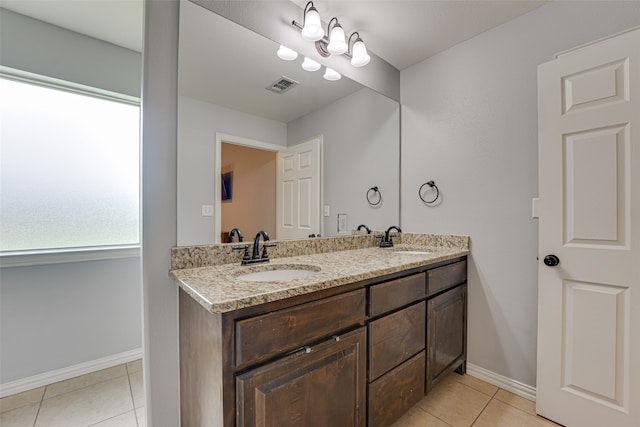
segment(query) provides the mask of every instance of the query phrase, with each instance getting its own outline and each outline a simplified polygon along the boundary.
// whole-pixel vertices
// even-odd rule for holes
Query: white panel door
[[[537,409],[539,414],[568,427],[640,427],[640,28],[563,54],[538,68],[539,136],[540,256],[539,279]]]
[[[320,214],[321,198],[321,161],[322,145],[320,137],[298,144],[278,153],[276,232],[276,239],[290,239],[305,238],[312,234],[321,234],[321,218]]]

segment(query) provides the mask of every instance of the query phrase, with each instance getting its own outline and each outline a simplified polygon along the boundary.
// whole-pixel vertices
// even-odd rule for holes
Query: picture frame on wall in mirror
[[[223,173],[221,175],[221,198],[222,202],[232,202],[233,186],[233,171],[229,172]]]

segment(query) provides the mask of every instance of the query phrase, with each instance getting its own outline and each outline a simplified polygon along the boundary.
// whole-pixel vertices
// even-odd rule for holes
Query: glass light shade
[[[312,72],[319,70],[321,68],[321,64],[309,58],[305,57],[305,58],[301,66],[304,70]]]
[[[324,32],[319,14],[316,9],[312,5],[308,10],[305,15],[304,26],[301,32],[302,37],[306,40],[311,41],[316,41],[321,40],[324,36]]]
[[[324,75],[324,79],[331,81],[336,81],[341,79],[341,74],[332,69],[327,67]]]
[[[281,59],[283,60],[290,61],[294,60],[298,57],[298,53],[293,50],[282,45],[281,44],[277,52],[277,56]]]
[[[353,46],[351,64],[355,67],[361,67],[367,65],[370,61],[370,56],[368,55],[366,47],[361,38],[357,38]]]
[[[348,46],[345,40],[345,33],[340,24],[336,24],[331,30],[329,42],[327,46],[327,50],[332,54],[336,55],[343,54],[348,51]]]

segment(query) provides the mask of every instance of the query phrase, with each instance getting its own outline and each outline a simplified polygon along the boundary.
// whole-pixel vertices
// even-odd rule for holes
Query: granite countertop
[[[242,266],[237,263],[171,270],[170,275],[179,286],[205,308],[212,313],[221,313],[352,283],[413,268],[419,267],[463,256],[469,253],[468,248],[436,246],[422,246],[401,244],[391,248],[380,249],[376,247],[276,258],[267,263],[249,266]],[[260,271],[295,267],[319,270],[316,274],[301,278],[285,281],[254,282],[241,280],[237,276]],[[415,253],[403,253],[402,250],[431,251],[427,254]]]

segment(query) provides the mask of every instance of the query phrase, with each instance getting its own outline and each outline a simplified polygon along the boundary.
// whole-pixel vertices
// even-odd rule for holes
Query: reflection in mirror
[[[300,56],[291,62],[277,58],[278,44],[187,0],[182,0],[180,6],[178,133],[178,246],[218,243],[225,240],[231,227],[239,227],[248,242],[259,229],[271,230],[271,239],[299,237],[283,233],[280,225],[294,222],[300,215],[288,215],[281,207],[293,204],[287,194],[299,194],[298,190],[286,193],[277,204],[273,195],[287,186],[277,184],[277,168],[260,177],[256,174],[278,164],[277,156],[300,147],[300,143],[319,140],[317,194],[308,192],[316,203],[311,205],[304,196],[295,204],[302,207],[303,218],[311,218],[311,225],[302,221],[300,233],[328,236],[348,233],[362,222],[377,231],[399,222],[399,104],[345,77],[337,81],[323,80],[324,67],[314,73],[300,68],[304,58]],[[265,89],[284,76],[296,81],[298,85],[281,94]],[[384,199],[378,206],[367,204],[366,191],[373,186],[379,187]],[[223,174],[229,194],[223,197]],[[262,160],[253,159],[254,154],[265,154]],[[261,188],[267,181],[270,188]]]

